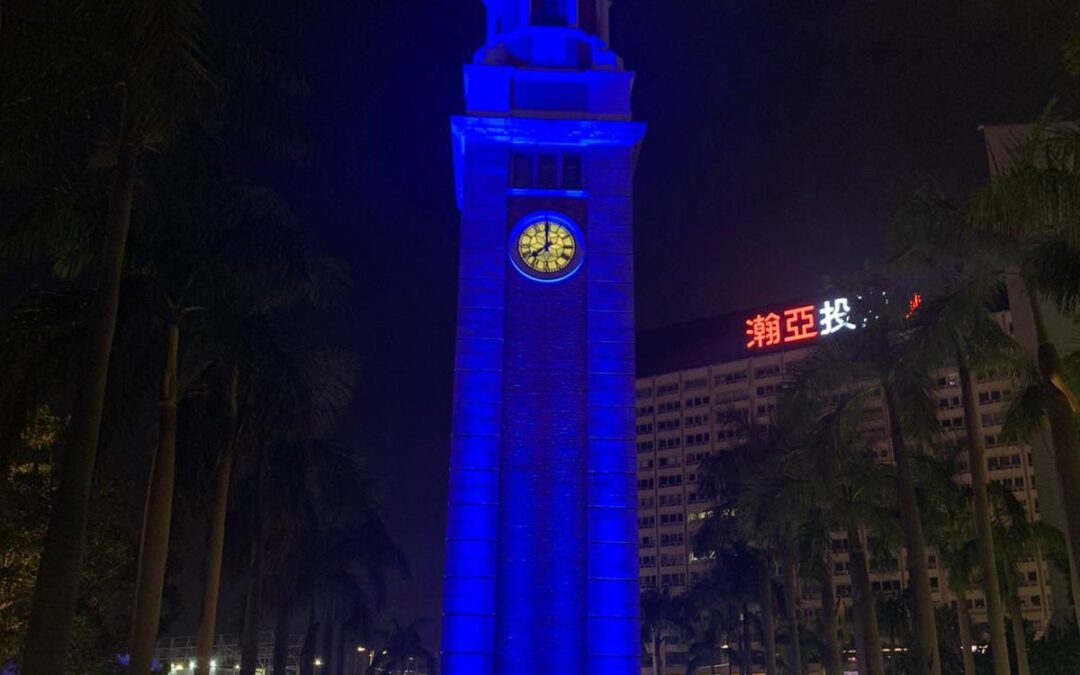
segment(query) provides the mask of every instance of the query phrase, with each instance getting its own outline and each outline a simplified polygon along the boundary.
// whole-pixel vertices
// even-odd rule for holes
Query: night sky
[[[1066,0],[615,0],[613,12],[613,47],[638,74],[634,100],[637,117],[650,124],[636,179],[636,260],[639,327],[652,327],[814,293],[825,275],[841,276],[880,256],[889,208],[912,182],[928,176],[959,197],[986,179],[979,124],[1031,121],[1065,84],[1058,57],[1076,3]],[[296,16],[290,42],[312,85],[301,115],[312,133],[316,155],[306,167],[269,172],[327,248],[352,263],[357,281],[341,338],[358,350],[364,367],[359,399],[345,431],[352,442],[385,478],[388,519],[411,559],[415,580],[394,590],[391,613],[402,618],[429,617],[431,646],[436,648],[448,455],[457,245],[448,116],[462,111],[460,67],[483,42],[484,15],[481,0],[331,0]]]

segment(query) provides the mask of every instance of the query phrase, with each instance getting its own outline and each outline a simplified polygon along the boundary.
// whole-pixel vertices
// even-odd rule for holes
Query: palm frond
[[[1005,438],[1025,441],[1046,427],[1046,405],[1045,394],[1040,383],[1029,383],[1015,394],[1012,402],[1006,412],[1002,433]]]
[[[1080,248],[1066,240],[1056,239],[1042,239],[1032,245],[1025,266],[1028,278],[1034,279],[1037,283],[1039,290],[1050,298],[1064,314],[1076,317],[1080,312]]]
[[[151,82],[184,66],[205,79],[209,77],[206,65],[206,26],[201,0],[120,0],[115,3],[122,25],[128,32],[137,49],[133,64],[142,77]]]
[[[1080,240],[1080,173],[1077,159],[1080,155],[1080,134],[1068,125],[1051,126],[1044,120],[1027,139],[1017,144],[1013,151],[1013,163],[1003,172],[995,176],[987,186],[974,195],[970,207],[974,226],[1020,241],[1043,238],[1058,238],[1075,246]]]
[[[1063,56],[1066,69],[1073,77],[1080,77],[1080,32],[1077,32],[1069,39],[1063,47]]]

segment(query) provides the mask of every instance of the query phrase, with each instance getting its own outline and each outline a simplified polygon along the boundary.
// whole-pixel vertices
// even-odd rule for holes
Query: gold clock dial
[[[530,269],[543,274],[556,274],[567,269],[574,260],[578,247],[578,243],[573,234],[566,226],[551,220],[539,220],[522,229],[517,242],[517,252],[522,262]]]

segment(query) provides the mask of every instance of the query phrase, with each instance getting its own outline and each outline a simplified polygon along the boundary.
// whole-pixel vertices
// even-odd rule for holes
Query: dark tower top
[[[608,20],[610,0],[485,0],[488,10],[488,44],[499,41],[500,36],[528,26],[538,26],[576,28],[605,42],[608,42]]]
[[[631,120],[630,99],[633,77],[607,43],[609,0],[485,0],[488,10],[488,41],[465,68],[466,106],[468,114],[476,116]]]

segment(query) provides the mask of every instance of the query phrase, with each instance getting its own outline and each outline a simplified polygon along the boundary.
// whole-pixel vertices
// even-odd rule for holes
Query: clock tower
[[[608,47],[608,0],[487,0],[487,43],[464,69],[466,115],[452,119],[458,206],[462,213],[453,429],[445,568],[442,671],[446,675],[637,675],[640,671],[635,455],[632,176],[645,125],[630,121],[632,76]]]

